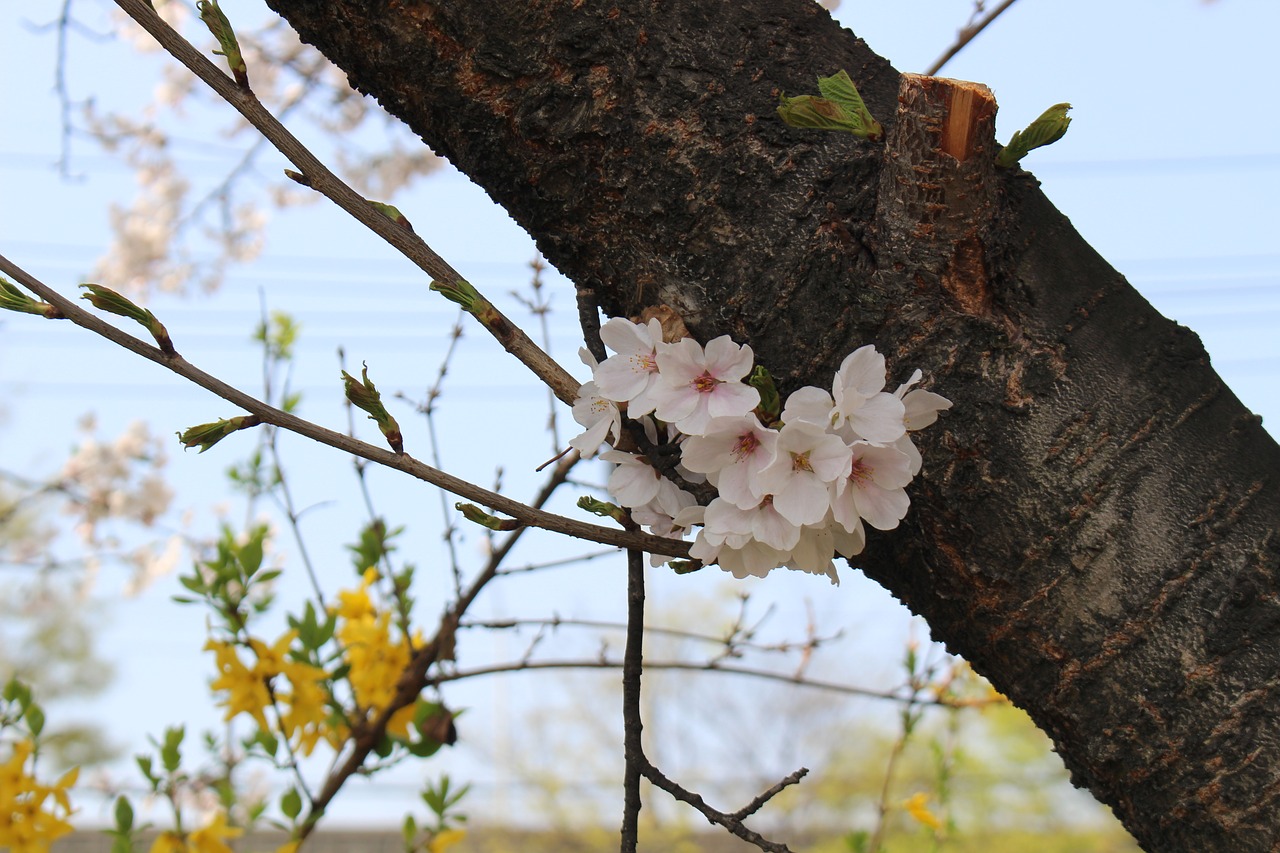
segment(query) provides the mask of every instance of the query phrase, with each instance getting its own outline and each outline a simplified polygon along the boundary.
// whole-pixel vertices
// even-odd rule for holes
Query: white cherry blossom
[[[878,443],[892,443],[905,433],[903,402],[896,397],[883,391],[886,379],[885,357],[868,344],[845,358],[837,372],[832,388],[835,409],[834,418],[837,427],[847,426],[857,438]]]
[[[774,504],[780,514],[796,525],[817,524],[826,515],[831,503],[831,485],[849,474],[851,451],[840,438],[805,420],[785,423],[779,434],[777,452],[774,460],[759,476],[759,487],[774,498]]]
[[[572,416],[579,425],[586,427],[585,431],[568,442],[571,447],[577,450],[583,457],[590,458],[597,453],[602,443],[616,439],[621,433],[621,414],[617,403],[601,396],[594,381],[590,381],[580,386],[579,395],[572,408]]]
[[[785,552],[796,546],[801,529],[778,512],[771,496],[766,496],[757,506],[745,509],[738,507],[721,497],[713,499],[706,509],[703,532],[712,544],[727,544],[731,547],[741,547],[747,541],[754,540],[762,542],[777,550]]]
[[[615,463],[615,467],[608,478],[607,485],[608,492],[617,499],[622,506],[633,508],[641,507],[658,498],[662,483],[668,482],[642,455],[616,450],[608,450],[600,455],[603,460]]]
[[[661,322],[652,318],[647,325],[634,323],[624,318],[612,318],[601,327],[600,336],[604,344],[617,354],[607,359],[595,369],[593,376],[602,396],[619,403],[626,402],[629,416],[636,417],[652,412],[655,406],[650,392],[658,381],[657,349],[662,343]]]

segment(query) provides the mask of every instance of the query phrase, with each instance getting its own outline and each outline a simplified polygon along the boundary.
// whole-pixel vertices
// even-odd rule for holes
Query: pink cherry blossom
[[[694,339],[686,338],[658,349],[657,356],[660,379],[650,391],[651,398],[655,403],[655,415],[689,435],[702,434],[711,419],[718,417],[740,417],[752,411],[759,403],[759,391],[741,381],[752,369],[753,353],[750,347],[737,345],[726,335],[709,342],[704,350]]]
[[[760,472],[772,462],[775,455],[778,432],[762,426],[753,413],[737,418],[715,418],[708,423],[705,434],[688,437],[682,446],[682,465],[690,471],[707,475],[708,480],[719,489],[720,496],[743,509],[758,505],[763,494],[756,485]]]
[[[832,508],[833,518],[848,531],[853,532],[859,518],[881,531],[895,528],[908,510],[909,500],[904,488],[911,480],[910,459],[895,447],[874,445],[866,442],[856,442],[851,448],[853,458],[849,476],[836,485]]]

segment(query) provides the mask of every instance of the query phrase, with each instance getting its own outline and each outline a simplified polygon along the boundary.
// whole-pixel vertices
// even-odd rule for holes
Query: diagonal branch
[[[0,269],[62,312],[66,319],[166,368],[273,425],[342,451],[394,469],[510,516],[527,525],[622,548],[633,547],[666,555],[683,557],[688,555],[689,543],[641,533],[607,528],[536,509],[436,469],[406,454],[398,454],[325,428],[273,407],[197,368],[179,355],[167,356],[159,349],[123,332],[80,307],[0,255]]]

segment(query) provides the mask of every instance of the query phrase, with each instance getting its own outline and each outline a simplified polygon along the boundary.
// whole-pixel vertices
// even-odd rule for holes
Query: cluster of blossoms
[[[617,317],[605,323],[599,335],[615,354],[597,365],[585,351],[582,358],[593,370],[593,379],[582,386],[572,414],[586,430],[569,443],[586,457],[596,454],[604,443],[616,445],[623,436],[622,414],[640,422],[655,445],[660,431],[681,449],[676,472],[689,484],[709,482],[718,493],[706,506],[655,469],[644,455],[609,448],[600,457],[616,464],[606,484],[611,495],[655,534],[681,537],[698,527],[690,555],[706,564],[717,563],[736,577],[762,576],[779,566],[825,576],[838,583],[833,558],[859,554],[865,545],[864,523],[881,530],[895,529],[910,505],[905,488],[921,467],[921,457],[907,433],[934,423],[938,412],[952,405],[943,396],[912,387],[922,379],[920,370],[893,392],[886,392],[886,360],[870,345],[849,354],[836,373],[830,392],[810,385],[793,392],[782,406],[763,404],[759,387],[773,388],[765,373],[753,367],[753,350],[722,335],[703,347],[690,337],[665,343],[659,320],[639,324]]]

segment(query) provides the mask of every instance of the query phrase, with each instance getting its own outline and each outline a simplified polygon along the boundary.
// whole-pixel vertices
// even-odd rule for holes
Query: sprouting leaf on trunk
[[[1052,106],[1046,110],[1024,130],[1015,132],[1009,142],[996,157],[997,166],[1009,168],[1014,166],[1032,149],[1051,144],[1059,139],[1066,133],[1071,121],[1067,114],[1071,107],[1070,103],[1060,103]]]
[[[830,77],[818,77],[820,96],[804,95],[793,97],[782,96],[778,112],[784,122],[792,127],[845,131],[874,141],[882,135],[883,128],[871,115],[847,72],[842,70]]]

